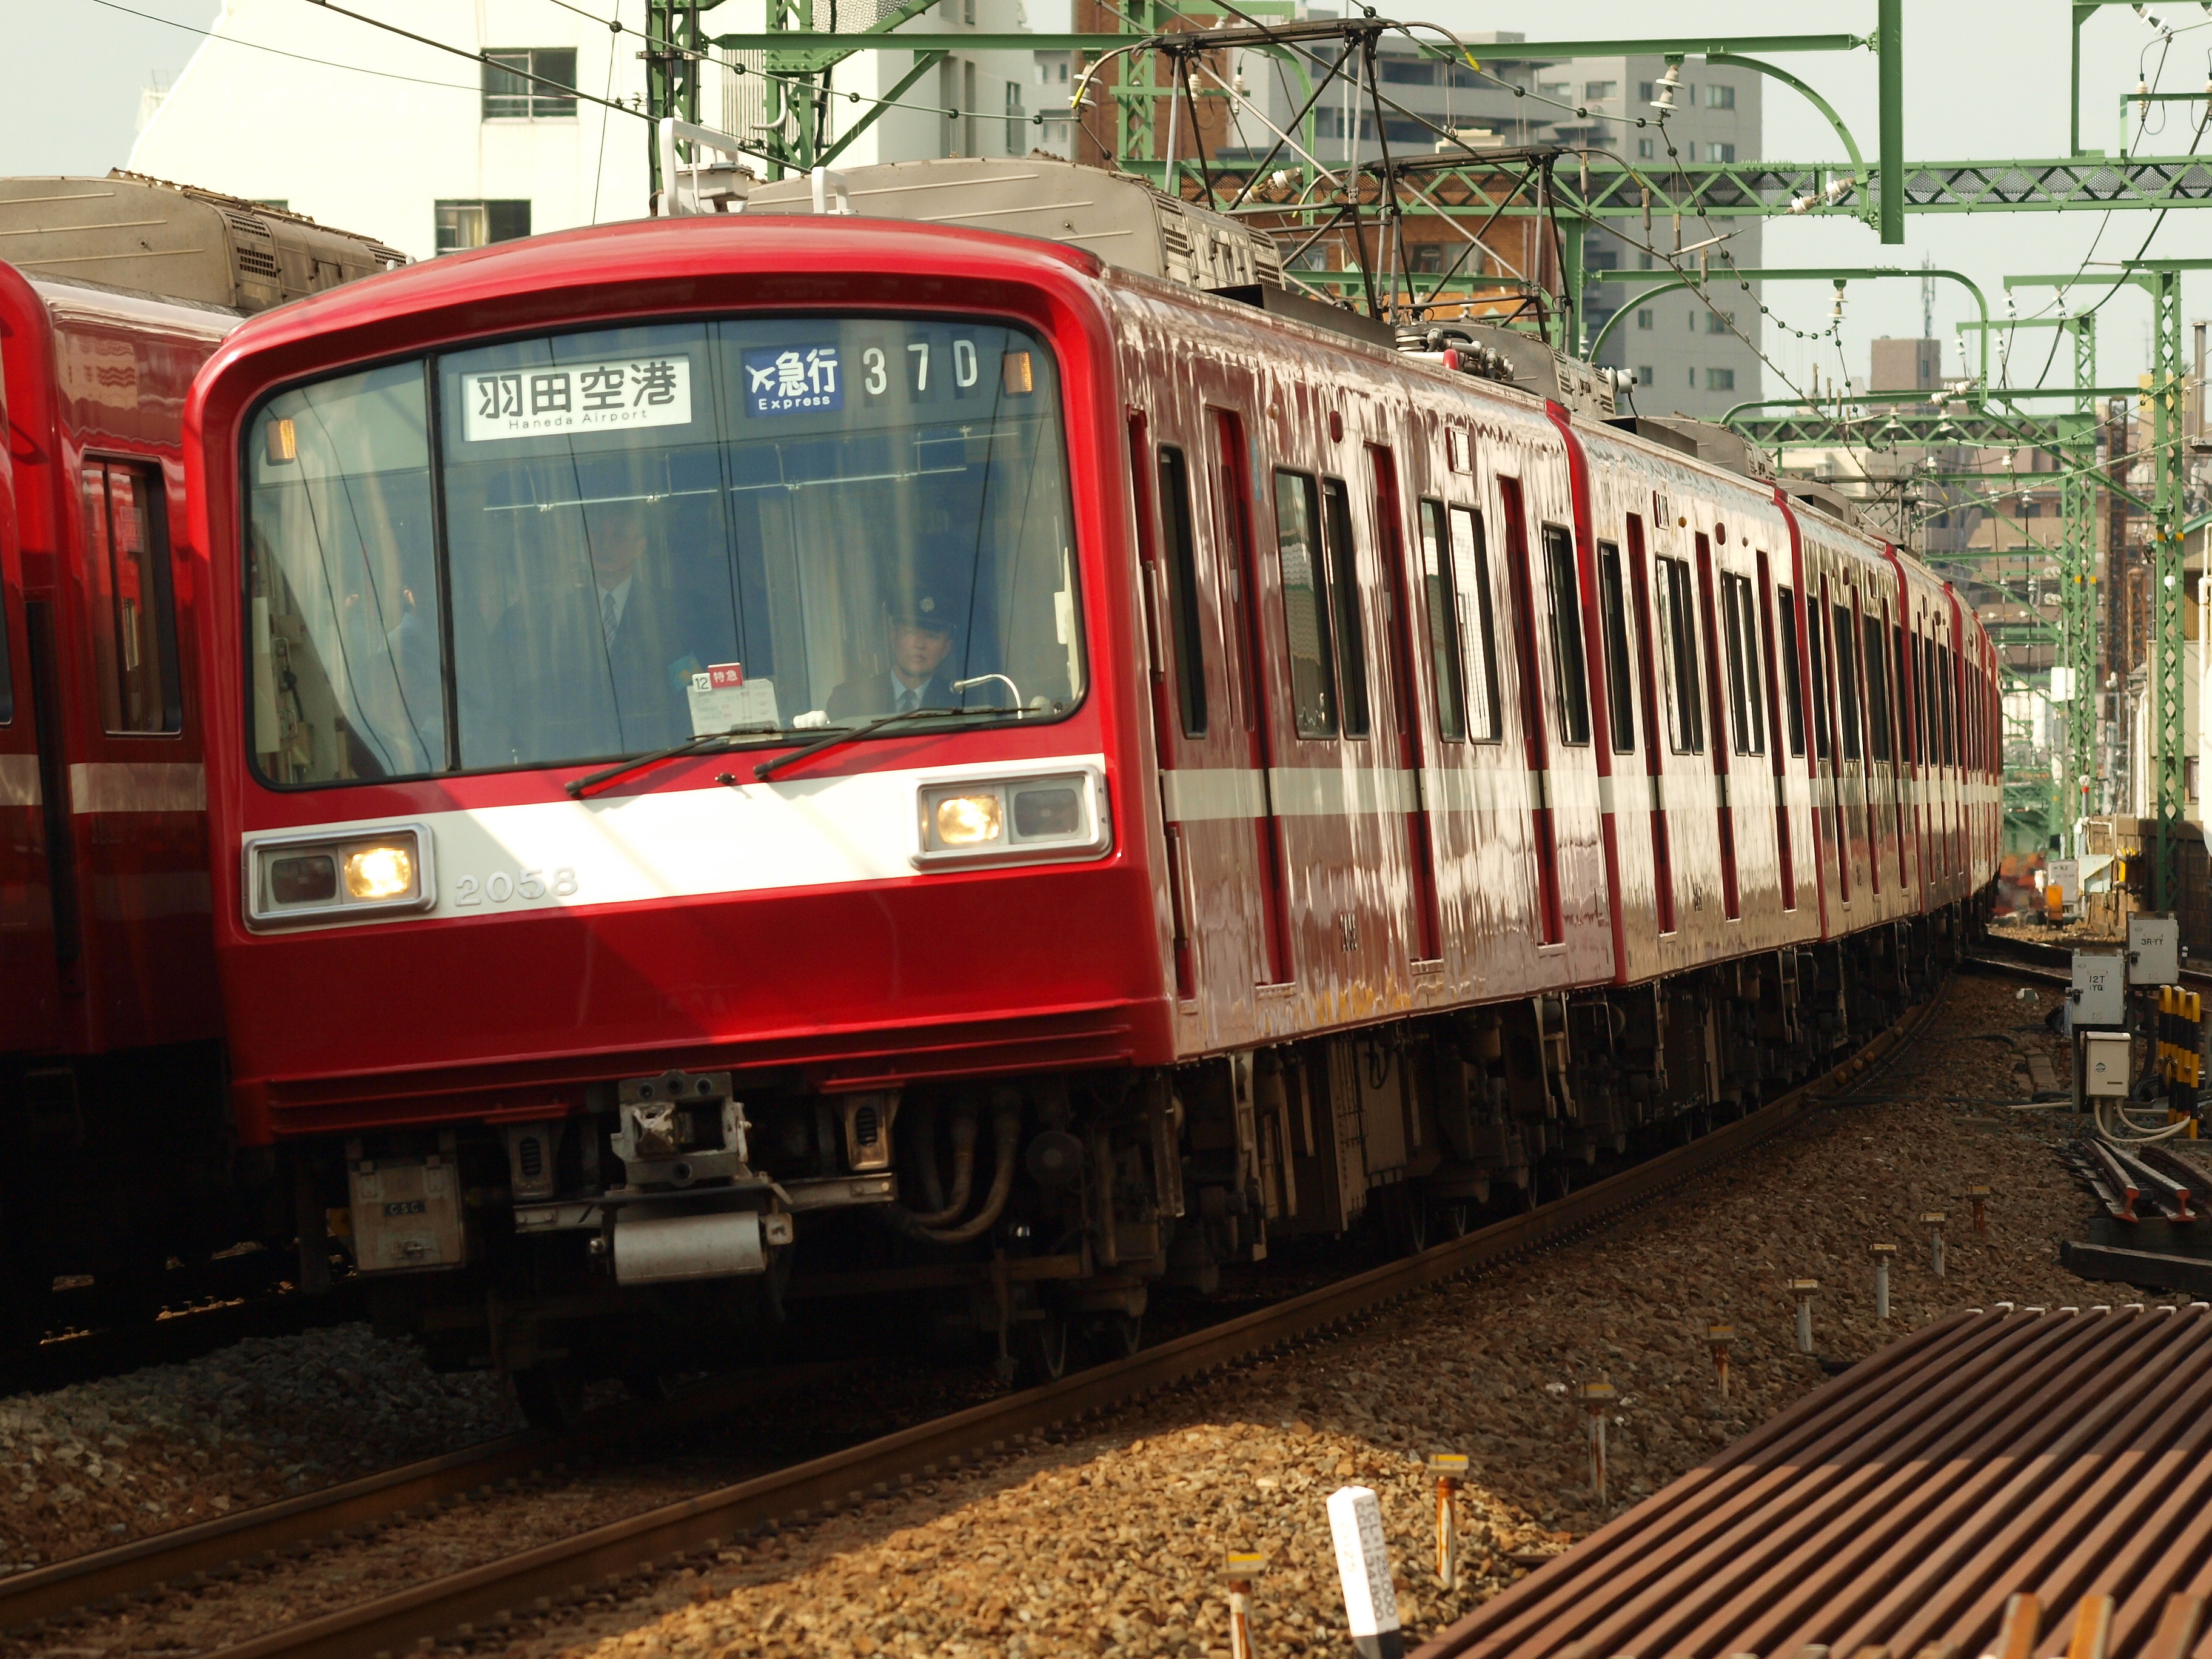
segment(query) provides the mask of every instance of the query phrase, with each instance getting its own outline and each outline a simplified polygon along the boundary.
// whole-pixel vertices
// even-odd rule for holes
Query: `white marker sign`
[[[1371,1489],[1350,1486],[1332,1494],[1327,1504],[1351,1637],[1362,1659],[1400,1659],[1404,1649],[1377,1497]]]
[[[463,378],[465,439],[471,442],[555,434],[687,424],[692,420],[689,358],[676,354],[650,358],[469,374]]]
[[[687,693],[694,736],[749,729],[775,729],[780,724],[773,681],[765,679],[745,680],[741,664],[724,664],[692,675]]]

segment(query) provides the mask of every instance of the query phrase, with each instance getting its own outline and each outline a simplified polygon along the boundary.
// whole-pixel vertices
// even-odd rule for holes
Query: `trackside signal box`
[[[2069,1024],[2075,1028],[2121,1027],[2125,1024],[2125,1003],[2129,978],[2127,957],[2117,951],[2075,951],[2072,957],[2069,1000],[2071,1005]]]

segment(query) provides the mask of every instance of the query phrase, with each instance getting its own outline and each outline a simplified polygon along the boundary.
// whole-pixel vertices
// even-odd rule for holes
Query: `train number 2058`
[[[479,907],[488,902],[495,905],[504,905],[519,897],[528,902],[541,900],[550,895],[567,898],[578,891],[578,879],[574,868],[562,866],[549,873],[542,870],[495,871],[484,877],[465,874],[455,878],[453,903],[455,908]]]

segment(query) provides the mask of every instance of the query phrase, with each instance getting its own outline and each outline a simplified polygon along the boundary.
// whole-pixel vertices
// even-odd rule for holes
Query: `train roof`
[[[319,225],[311,218],[262,204],[119,171],[100,177],[0,177],[0,232],[8,260],[28,276],[207,305],[246,315],[404,264],[407,256],[373,238]]]

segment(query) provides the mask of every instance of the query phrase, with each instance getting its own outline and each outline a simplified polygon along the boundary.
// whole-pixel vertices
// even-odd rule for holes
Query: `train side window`
[[[1586,659],[1575,549],[1571,534],[1561,527],[1547,525],[1541,527],[1550,596],[1554,675],[1559,706],[1562,741],[1571,745],[1586,744],[1589,739],[1589,711]]]
[[[1466,732],[1461,646],[1449,532],[1443,503],[1425,498],[1419,502],[1423,580],[1439,735],[1445,741],[1464,741]]]
[[[1863,618],[1867,685],[1867,716],[1869,726],[1869,747],[1871,757],[1880,762],[1890,759],[1889,726],[1889,704],[1883,622],[1878,614]]]
[[[1814,715],[1813,721],[1816,758],[1826,759],[1830,757],[1830,720],[1822,605],[1817,598],[1808,597],[1806,611],[1807,630],[1811,666],[1811,686]]]
[[[1471,643],[1474,657],[1468,681],[1468,721],[1470,736],[1478,742],[1497,742],[1503,738],[1492,595],[1484,524],[1480,515],[1472,507],[1454,505],[1449,510],[1453,565],[1464,617],[1474,630]],[[1466,611],[1468,594],[1473,594],[1472,611]]]
[[[1954,767],[1958,761],[1957,734],[1952,653],[1948,647],[1940,643],[1937,647],[1937,664],[1942,717],[1944,763]]]
[[[1805,752],[1803,695],[1797,647],[1797,623],[1794,594],[1789,587],[1778,588],[1785,718],[1790,754],[1801,757]]]
[[[1164,546],[1170,568],[1167,574],[1176,693],[1183,733],[1193,738],[1206,735],[1208,714],[1199,603],[1193,517],[1187,464],[1181,448],[1163,445],[1158,451],[1158,470]]]
[[[1748,578],[1723,572],[1723,621],[1735,752],[1753,755],[1764,754],[1764,727],[1756,605]]]
[[[1908,704],[1907,690],[1909,680],[1905,630],[1901,623],[1892,623],[1892,660],[1899,737],[1899,760],[1907,763],[1917,761],[1920,757],[1915,747],[1915,733]]]
[[[1686,561],[1662,556],[1658,560],[1658,595],[1662,612],[1662,632],[1666,642],[1668,667],[1667,677],[1670,743],[1674,753],[1703,753],[1705,746],[1703,712],[1697,663],[1697,634],[1691,574]]]
[[[1843,759],[1854,760],[1861,759],[1861,735],[1857,689],[1856,641],[1850,610],[1841,603],[1833,606],[1833,635],[1837,658],[1835,669],[1838,689],[1840,738]]]
[[[1626,596],[1620,548],[1612,543],[1599,543],[1598,570],[1611,740],[1614,752],[1632,752],[1636,747],[1633,688],[1632,684]]]
[[[1331,618],[1336,649],[1342,733],[1348,738],[1363,738],[1370,734],[1370,705],[1358,564],[1348,488],[1342,479],[1324,478],[1322,486]]]
[[[1330,611],[1320,541],[1320,505],[1315,480],[1310,475],[1279,469],[1273,474],[1279,574],[1295,726],[1301,738],[1325,738],[1335,736],[1338,727]]]
[[[82,476],[86,567],[91,593],[91,623],[103,729],[112,734],[169,733],[182,730],[181,692],[176,647],[174,608],[159,474],[152,469],[87,460]]]

